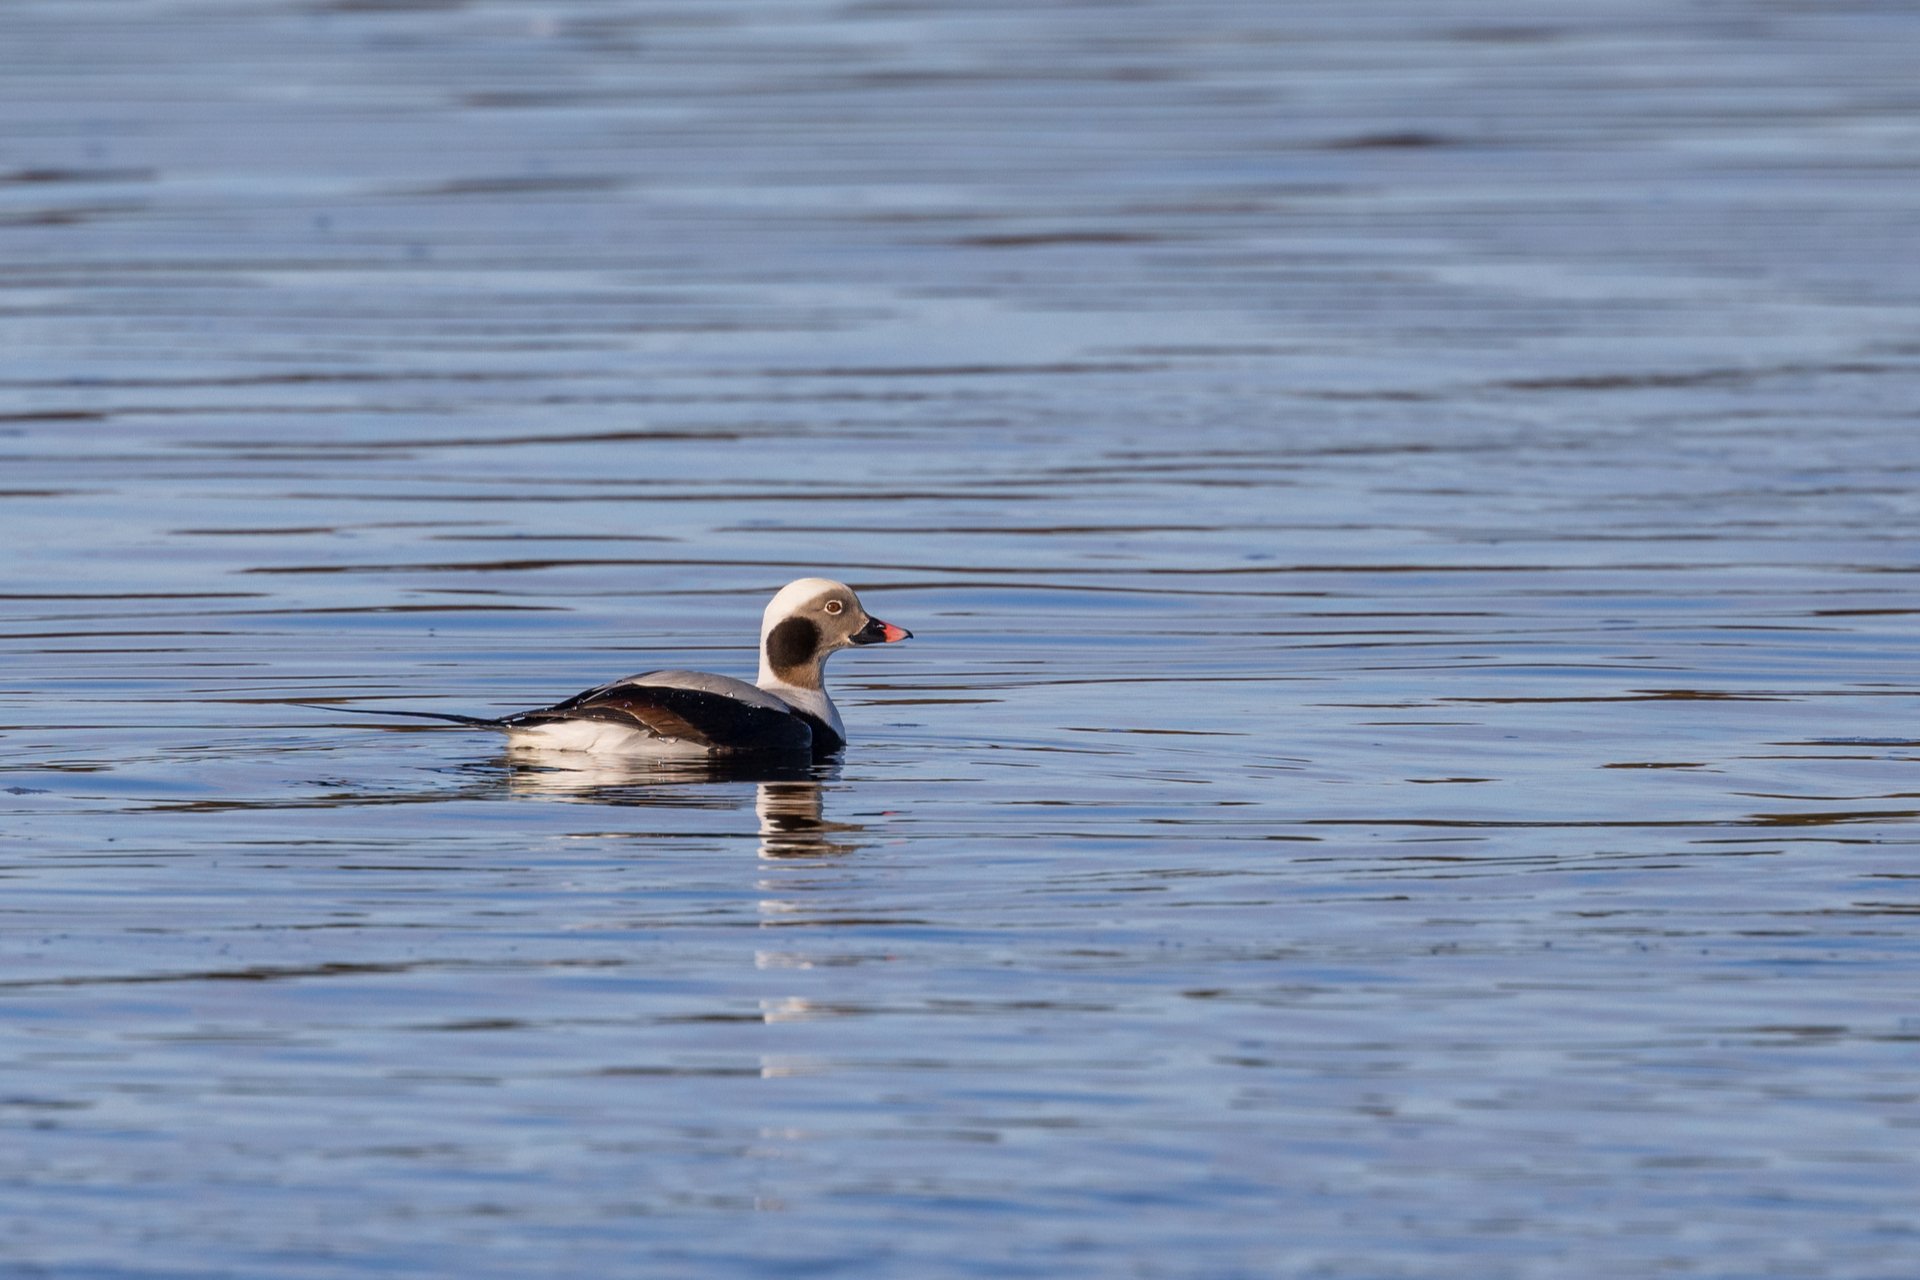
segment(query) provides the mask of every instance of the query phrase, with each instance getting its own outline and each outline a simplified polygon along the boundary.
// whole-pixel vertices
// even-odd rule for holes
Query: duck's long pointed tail
[[[316,710],[373,716],[383,716],[426,719],[474,727],[498,729],[507,727],[504,720],[445,713],[376,708],[360,708],[329,704],[309,703],[293,703]]]

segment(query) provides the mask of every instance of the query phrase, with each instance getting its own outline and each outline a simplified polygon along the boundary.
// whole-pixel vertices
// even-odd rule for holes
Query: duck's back
[[[583,692],[551,707],[512,716],[503,721],[513,746],[566,750],[613,751],[651,755],[700,757],[731,754],[809,752],[813,746],[813,730],[784,700],[742,680],[717,674],[665,669],[631,676]]]

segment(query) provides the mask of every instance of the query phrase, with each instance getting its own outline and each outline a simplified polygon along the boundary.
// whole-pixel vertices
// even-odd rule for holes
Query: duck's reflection
[[[758,821],[760,857],[768,859],[818,858],[845,855],[860,847],[854,837],[861,825],[828,821],[823,816],[823,785],[837,777],[837,765],[779,761],[661,761],[624,759],[590,753],[518,750],[508,754],[506,765],[510,792],[616,806],[724,810],[741,807],[739,789],[716,784],[754,782],[754,811]]]
[[[838,765],[801,762],[693,762],[620,759],[586,753],[519,750],[506,756],[507,784],[514,793],[603,805],[737,811],[743,807],[743,788],[735,784],[753,782],[761,869],[755,878],[755,908],[765,940],[795,939],[795,945],[760,945],[753,952],[753,967],[765,976],[757,983],[759,1014],[764,1023],[794,1023],[847,1015],[855,1006],[833,998],[834,980],[807,979],[802,973],[819,968],[834,970],[857,960],[801,943],[792,931],[798,927],[830,923],[848,914],[846,890],[859,882],[855,864],[838,860],[862,847],[862,824],[829,821],[822,812],[828,786],[838,778]],[[762,1054],[759,1067],[764,1078],[807,1074],[826,1069],[819,1061],[789,1054]]]
[[[863,829],[857,824],[827,821],[823,816],[823,789],[817,781],[760,782],[756,789],[755,811],[759,820],[760,842],[759,853],[762,858],[801,858],[845,855],[859,846],[850,836]]]
[[[796,782],[830,780],[837,767],[781,757],[737,760],[685,760],[626,757],[591,752],[521,749],[507,752],[504,761],[511,789],[519,793],[548,795],[614,804],[658,803],[678,807],[688,803],[688,797],[703,794],[720,797],[717,807],[728,807],[737,802],[737,791],[701,784]]]

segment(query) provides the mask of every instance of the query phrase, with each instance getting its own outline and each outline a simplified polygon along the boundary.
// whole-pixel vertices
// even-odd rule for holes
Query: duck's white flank
[[[666,758],[706,758],[712,753],[708,746],[601,721],[574,719],[534,725],[508,727],[508,744],[511,749],[608,753]]]

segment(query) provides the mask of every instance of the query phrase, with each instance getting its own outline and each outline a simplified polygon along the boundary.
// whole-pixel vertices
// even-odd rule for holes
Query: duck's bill
[[[865,645],[895,642],[911,638],[913,634],[906,629],[876,619],[870,618],[866,625],[849,638],[853,645]]]

